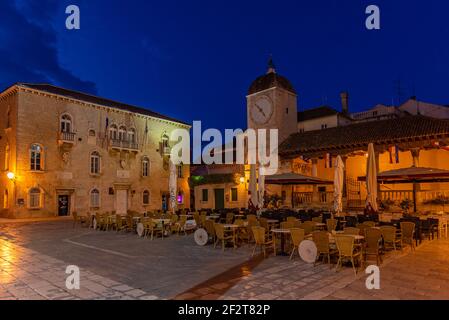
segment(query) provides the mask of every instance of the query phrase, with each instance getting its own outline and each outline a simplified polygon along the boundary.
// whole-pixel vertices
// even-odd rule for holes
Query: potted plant
[[[400,204],[400,206],[404,213],[404,215],[409,215],[409,212],[410,208],[413,204],[413,203],[410,199],[407,199],[403,200]]]

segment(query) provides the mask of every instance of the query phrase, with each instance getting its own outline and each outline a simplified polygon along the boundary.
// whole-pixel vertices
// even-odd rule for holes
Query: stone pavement
[[[414,252],[407,248],[402,252],[389,253],[381,268],[381,290],[368,290],[365,286],[366,276],[362,270],[355,277],[351,268],[344,268],[338,272],[323,263],[316,266],[306,264],[297,257],[292,262],[288,257],[272,256],[266,259],[259,256],[249,260],[251,249],[248,245],[235,250],[229,248],[224,252],[211,246],[201,247],[195,245],[192,236],[172,236],[163,240],[142,239],[131,233],[101,232],[83,228],[73,229],[70,221],[50,221],[46,222],[0,225],[0,299],[226,299],[314,299],[449,299],[449,240],[427,241]],[[68,290],[65,286],[65,270],[68,265],[78,265],[81,270],[81,290]]]

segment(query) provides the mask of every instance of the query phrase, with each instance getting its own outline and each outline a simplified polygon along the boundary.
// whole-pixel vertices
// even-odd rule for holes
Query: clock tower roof
[[[296,94],[296,92],[293,86],[290,81],[286,78],[276,73],[275,66],[271,57],[268,63],[268,70],[266,74],[261,76],[254,80],[250,87],[248,91],[248,95],[249,95],[265,90],[275,87],[279,87]]]

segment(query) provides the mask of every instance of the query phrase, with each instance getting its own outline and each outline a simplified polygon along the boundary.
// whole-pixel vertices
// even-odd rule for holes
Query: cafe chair
[[[295,252],[298,252],[298,250],[300,243],[304,240],[305,236],[305,234],[304,229],[298,228],[291,228],[290,230],[291,234],[291,238],[293,247],[290,256],[290,260],[292,260]]]
[[[355,267],[355,261],[358,260],[361,262],[362,257],[360,249],[354,245],[355,238],[350,235],[340,235],[336,234],[335,239],[338,251],[339,258],[337,263],[336,272],[341,267],[344,260],[348,260],[351,262],[355,275],[357,274],[357,270]]]
[[[381,226],[380,229],[383,238],[384,246],[385,249],[389,248],[393,248],[394,250],[398,250],[398,245],[401,250],[402,250],[402,240],[400,236],[398,236],[397,228],[393,226]]]
[[[334,231],[336,230],[338,221],[335,219],[327,219],[326,221],[327,231],[330,232]]]
[[[214,224],[215,231],[216,237],[216,241],[214,245],[214,249],[219,241],[220,242],[221,242],[223,252],[225,249],[226,243],[232,243],[232,244],[234,248],[236,247],[234,233],[230,234],[226,232],[225,233],[224,225],[222,224]]]
[[[369,228],[365,230],[365,246],[364,251],[365,257],[364,261],[366,262],[368,259],[368,257],[375,257],[376,261],[376,264],[379,265],[382,261],[382,246],[381,248],[382,233],[380,229],[374,228]]]
[[[408,244],[410,245],[412,250],[415,250],[415,243],[414,239],[415,231],[415,223],[411,222],[402,222],[400,223],[401,231],[401,239],[403,244]]]
[[[269,248],[273,244],[272,240],[271,240],[266,237],[266,233],[265,228],[256,226],[252,226],[252,230],[255,242],[255,245],[252,254],[253,257],[255,253],[258,246],[259,247],[260,247],[264,255],[264,259],[266,256],[266,247],[269,246]]]
[[[317,248],[317,257],[314,264],[315,266],[322,255],[323,259],[323,264],[325,261],[326,256],[327,260],[330,267],[331,267],[331,256],[338,254],[338,250],[330,248],[329,237],[329,236],[328,232],[322,231],[316,231],[312,233],[312,239],[315,244]]]

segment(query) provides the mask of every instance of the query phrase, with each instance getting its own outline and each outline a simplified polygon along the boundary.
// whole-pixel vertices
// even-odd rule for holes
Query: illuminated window
[[[208,189],[202,189],[202,200],[203,202],[207,202],[208,200]]]
[[[62,132],[67,133],[71,133],[72,131],[72,117],[66,114],[61,117],[60,127],[61,131]]]
[[[148,190],[144,190],[146,191],[143,191],[142,197],[142,201],[143,205],[149,205],[150,203],[150,194]]]
[[[38,188],[31,188],[29,192],[29,208],[32,209],[38,209],[42,207],[42,199],[41,190]]]
[[[95,208],[99,208],[100,206],[100,191],[97,189],[92,189],[90,193],[90,207]]]
[[[236,188],[231,188],[231,201],[238,201],[238,189]]]
[[[100,174],[100,154],[96,151],[92,153],[90,157],[90,173],[94,175],[96,175]]]
[[[35,171],[39,171],[43,170],[42,161],[43,155],[42,148],[41,146],[37,144],[32,144],[30,150],[30,170]]]
[[[150,166],[150,162],[148,158],[149,157],[143,157],[142,162],[142,177],[148,177],[149,175]]]

